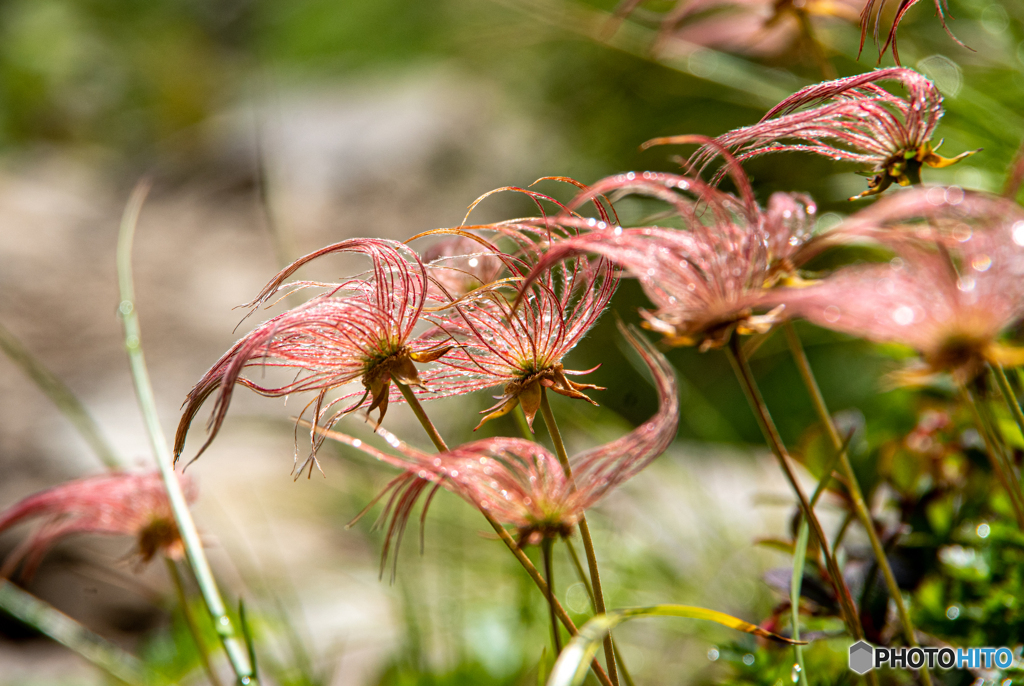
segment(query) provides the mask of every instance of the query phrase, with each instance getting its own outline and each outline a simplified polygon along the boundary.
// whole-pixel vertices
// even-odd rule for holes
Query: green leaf
[[[548,686],[577,686],[582,683],[593,659],[606,634],[621,622],[640,617],[678,617],[711,621],[727,627],[787,644],[803,644],[777,635],[753,624],[724,613],[694,606],[665,604],[655,606],[614,610],[595,616],[585,624],[562,651],[552,671]]]

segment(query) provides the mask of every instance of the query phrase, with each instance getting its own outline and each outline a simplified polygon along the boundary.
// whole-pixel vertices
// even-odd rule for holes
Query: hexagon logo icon
[[[849,665],[850,669],[858,674],[862,675],[873,669],[873,655],[874,651],[871,645],[863,641],[859,641],[849,647]]]

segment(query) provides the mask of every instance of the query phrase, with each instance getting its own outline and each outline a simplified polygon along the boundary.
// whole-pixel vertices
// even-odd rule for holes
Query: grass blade
[[[122,317],[125,331],[125,343],[135,389],[153,451],[164,482],[189,563],[216,629],[240,684],[246,685],[255,682],[245,646],[240,642],[230,619],[202,547],[202,543],[179,482],[174,472],[173,459],[157,414],[155,398],[150,381],[141,343],[141,330],[134,301],[134,291],[131,261],[134,233],[142,206],[149,189],[149,182],[143,181],[138,184],[130,197],[123,216],[118,240],[117,263],[121,301],[118,309]]]
[[[38,388],[47,396],[76,429],[99,459],[110,469],[120,469],[124,464],[102,433],[99,426],[76,395],[55,375],[48,369],[7,329],[0,325],[0,350],[33,381]]]
[[[66,615],[5,579],[0,579],[0,609],[72,650],[123,682],[134,685],[146,684],[145,671],[138,659],[85,627]]]
[[[614,610],[595,616],[580,628],[578,633],[563,650],[552,671],[548,686],[579,686],[586,676],[589,666],[606,635],[616,626],[627,620],[642,617],[676,617],[709,621],[734,629],[787,644],[797,644],[798,642],[777,635],[753,624],[724,613],[694,606],[664,604],[655,606]]]

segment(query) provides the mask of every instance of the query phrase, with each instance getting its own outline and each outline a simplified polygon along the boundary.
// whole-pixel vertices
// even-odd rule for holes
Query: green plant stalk
[[[586,571],[585,571],[579,556],[570,537],[564,535],[563,539],[569,552],[571,560],[579,580],[584,586],[587,593],[592,611],[596,611],[596,604],[592,587]],[[613,639],[612,645],[619,672],[626,686],[636,686],[626,666],[619,650]]]
[[[1024,413],[1009,382],[1002,365],[998,363],[990,363],[990,367],[995,377],[1003,398],[1010,409],[1021,432],[1024,436]]]
[[[505,544],[523,567],[552,607],[555,614],[573,637],[577,634],[577,627],[557,599],[549,592],[547,583],[529,558],[507,530],[488,513],[480,511],[498,536]],[[439,452],[448,452],[448,447],[423,409],[421,403],[409,387],[394,379],[397,386]],[[600,682],[605,686],[613,686],[606,672],[595,659],[592,666]]]
[[[189,631],[193,639],[200,657],[201,662],[212,686],[221,686],[220,680],[212,666],[207,650],[202,639],[202,635],[188,601],[182,577],[174,560],[165,557],[166,565],[174,586],[177,598]]]
[[[137,658],[83,626],[73,619],[5,579],[0,578],[0,609],[27,625],[32,627],[73,651],[122,682],[139,686],[148,683],[143,665]]]
[[[584,586],[588,596],[593,611],[596,611],[596,604],[592,587],[589,579],[574,545],[569,537],[563,537],[572,562],[580,581]]]
[[[238,639],[202,547],[202,543],[188,507],[183,491],[174,471],[173,459],[157,415],[155,399],[150,381],[141,343],[141,330],[135,306],[131,260],[134,234],[141,208],[149,189],[149,184],[143,180],[135,187],[125,209],[121,224],[117,252],[117,264],[121,301],[119,308],[125,330],[125,343],[134,385],[156,461],[166,489],[173,514],[184,546],[187,558],[215,627],[239,683],[244,686],[255,683],[245,647]]]
[[[978,411],[989,433],[1005,468],[1008,481],[1023,512],[1024,512],[1024,494],[1021,490],[1021,485],[1010,453],[996,419],[993,415],[988,404],[984,402],[979,402],[975,399]]]
[[[590,572],[596,610],[598,614],[606,614],[605,601],[596,554],[585,512],[581,512],[578,524]],[[573,477],[566,449],[549,403],[547,389],[541,388],[541,412],[555,448],[556,453],[568,479],[575,490]],[[610,630],[604,639],[605,660],[610,678],[615,686],[619,685],[611,633]]]
[[[965,385],[960,384],[960,391],[962,400],[970,409],[977,429],[983,440],[990,463],[1002,487],[1006,490],[1011,502],[1019,526],[1024,532],[1024,507],[1020,504],[1020,493],[1012,486],[1004,466],[1000,451],[996,445],[986,426],[975,399],[969,389]]]
[[[734,333],[727,348],[728,356],[768,444],[796,495],[811,529],[819,541],[828,572],[842,608],[844,619],[851,634],[857,641],[864,637],[850,592],[830,550],[823,529],[793,471],[789,464],[789,457],[765,404],[744,356],[738,337]],[[873,672],[868,672],[869,679]]]
[[[803,574],[805,565],[809,529],[806,518],[801,517],[794,554],[794,562],[790,589],[792,636],[795,641],[800,641],[799,613]],[[802,645],[794,645],[795,660],[799,668],[799,681],[802,686],[808,686]]]
[[[548,601],[550,613],[554,654],[557,655],[561,652],[561,639],[559,633],[559,624],[554,609],[555,589],[552,559],[552,553],[553,539],[546,536],[542,542],[541,546],[545,577],[548,587]]]
[[[799,604],[801,595],[803,575],[806,563],[806,552],[809,535],[809,528],[806,518],[801,516],[794,551],[794,564],[791,579],[790,597],[791,605],[791,618],[793,630],[793,639],[799,642]],[[814,507],[831,479],[835,465],[841,455],[846,452],[847,446],[843,445],[827,463],[822,476],[810,500],[810,507]],[[802,644],[794,645],[796,663],[799,668],[799,680],[802,686],[808,686]]]
[[[48,369],[7,329],[0,325],[0,348],[12,362],[22,370],[51,401],[80,434],[93,452],[108,468],[116,470],[123,467],[123,463],[113,448],[103,435],[99,426],[84,405],[68,386]]]
[[[914,627],[897,582],[876,529],[841,437],[831,415],[793,323],[787,322],[784,326],[785,336],[803,382],[810,396],[819,420],[824,426],[835,449],[839,454],[840,467],[847,482],[846,487],[853,503],[856,515],[868,536],[872,550],[883,576],[890,595],[895,604],[906,642],[913,647],[919,647],[914,632]],[[921,674],[925,686],[931,686],[930,674],[926,665],[922,665]]]

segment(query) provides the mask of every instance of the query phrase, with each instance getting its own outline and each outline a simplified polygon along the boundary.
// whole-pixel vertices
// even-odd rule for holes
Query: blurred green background
[[[652,51],[658,14],[673,3],[647,3],[614,33],[607,28],[614,2],[407,0],[180,1],[4,0],[0,13],[0,320],[80,393],[127,455],[143,455],[113,316],[113,244],[118,214],[130,187],[145,173],[156,183],[140,232],[138,266],[143,324],[167,427],[191,384],[233,339],[234,305],[249,299],[282,261],[355,234],[404,238],[422,230],[458,224],[472,199],[500,185],[526,186],[539,176],[567,175],[586,183],[629,169],[676,170],[669,148],[638,149],[650,137],[688,133],[714,135],[757,121],[776,101],[822,76],[805,50],[754,59],[690,44],[671,54]],[[387,480],[385,468],[337,450],[324,479],[291,484],[291,407],[251,398],[242,401],[217,445],[195,468],[210,506],[204,522],[229,594],[253,600],[270,673],[278,683],[524,683],[535,678],[546,638],[545,606],[506,553],[480,535],[480,518],[449,494],[439,496],[428,517],[423,557],[409,531],[394,586],[375,580],[380,538],[369,517],[348,532],[343,527]],[[760,578],[790,558],[755,545],[757,536],[788,535],[788,495],[765,456],[757,427],[723,354],[678,348],[669,354],[680,375],[683,408],[678,445],[593,515],[613,606],[671,602],[702,604],[758,621],[783,599]],[[950,27],[971,51],[952,42],[925,1],[908,13],[899,32],[901,61],[935,79],[948,110],[938,129],[947,156],[978,147],[984,151],[947,170],[925,170],[925,180],[996,192],[1024,133],[1024,3],[953,0]],[[197,678],[195,658],[158,569],[135,591],[126,570],[100,583],[80,569],[118,554],[70,547],[42,570],[33,590],[135,648],[170,678]],[[884,389],[882,378],[901,354],[809,327],[800,328],[830,408],[871,433],[854,461],[871,472],[872,447],[909,432],[917,422],[917,395]],[[643,683],[765,682],[776,680],[754,641],[680,621],[623,628],[622,650]],[[72,433],[58,428],[60,419],[10,365],[0,362],[3,505],[37,488],[96,468]],[[568,361],[577,370],[602,365],[588,380],[605,386],[600,409],[554,400],[575,450],[617,437],[655,412],[655,394],[626,356],[608,315]],[[831,226],[861,205],[845,200],[865,187],[854,167],[798,154],[762,158],[747,166],[760,201],[777,190],[809,192],[820,204],[819,226]],[[782,340],[771,339],[752,361],[784,438],[794,447],[813,440],[813,414]],[[95,678],[78,665],[70,678],[45,669],[48,654],[28,633],[4,623],[3,656],[18,666],[13,683],[83,683]],[[877,52],[870,40],[858,61],[859,28],[832,21],[819,34],[840,76],[873,69]],[[435,411],[448,434],[466,437],[487,397],[472,406],[442,400]],[[496,219],[533,212],[529,202],[508,193],[485,202],[473,217]],[[628,322],[645,300],[635,283],[625,282],[611,308]],[[566,559],[558,559],[565,603],[583,619],[586,607]],[[628,199],[618,207],[625,224],[640,222],[653,208]],[[842,642],[808,659],[842,664]],[[516,423],[489,424],[491,433],[518,435]],[[416,426],[408,425],[409,441],[425,443]],[[543,187],[564,200],[569,188]],[[123,605],[136,615],[111,619]]]

